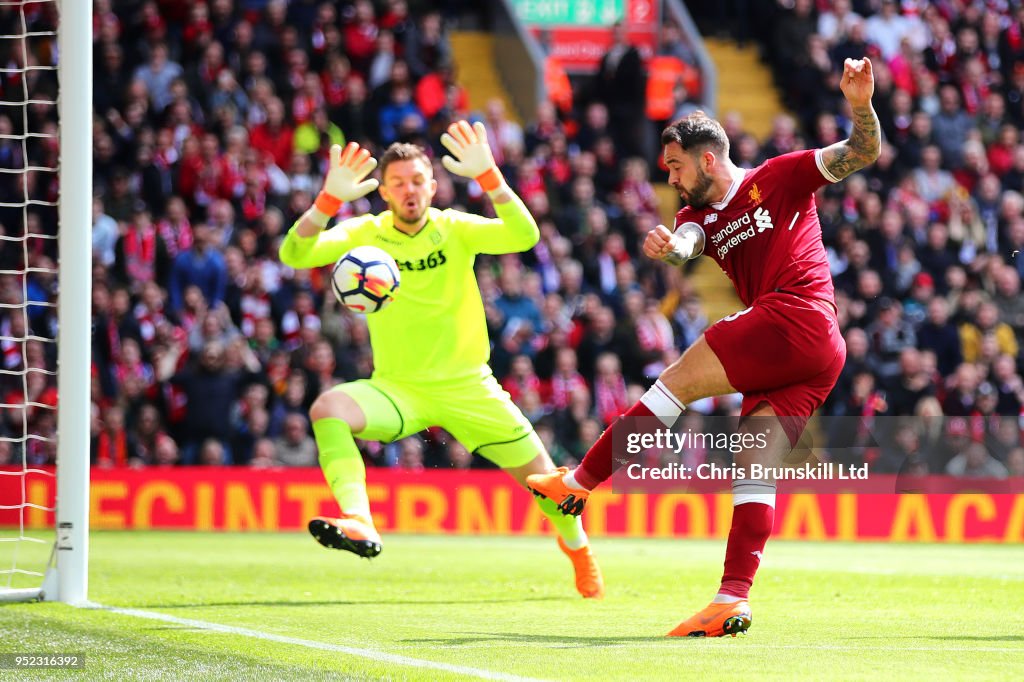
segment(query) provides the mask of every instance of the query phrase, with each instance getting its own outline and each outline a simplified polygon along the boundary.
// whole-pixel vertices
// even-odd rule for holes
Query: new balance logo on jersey
[[[718,213],[713,213],[705,216],[703,223],[705,226],[713,223],[717,222],[718,218]]]
[[[764,207],[758,207],[754,213],[754,219],[758,229],[758,234],[768,229],[773,229],[774,227],[770,214]]]

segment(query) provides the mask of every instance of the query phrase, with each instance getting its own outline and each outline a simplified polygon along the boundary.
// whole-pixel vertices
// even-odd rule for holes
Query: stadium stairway
[[[774,85],[771,70],[760,61],[757,46],[750,44],[741,48],[732,40],[705,38],[705,45],[718,70],[718,101],[715,113],[720,118],[727,112],[735,110],[741,114],[745,129],[762,142],[769,134],[774,117],[785,110],[778,92]]]
[[[453,59],[456,66],[456,81],[466,89],[471,111],[483,113],[487,102],[495,97],[504,101],[506,115],[509,119],[523,125],[523,116],[503,86],[493,58],[493,38],[488,32],[460,30],[451,32],[450,37]]]

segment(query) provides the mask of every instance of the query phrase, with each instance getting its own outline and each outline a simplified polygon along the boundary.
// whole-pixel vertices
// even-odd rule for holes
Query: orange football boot
[[[731,634],[734,638],[738,633],[747,631],[751,625],[752,617],[750,606],[746,599],[732,603],[712,603],[696,614],[681,623],[666,636],[671,637],[719,637]]]
[[[342,513],[339,518],[316,517],[309,522],[308,527],[310,534],[322,545],[329,548],[349,551],[361,557],[372,558],[380,554],[382,547],[380,535],[370,521],[359,515]]]
[[[568,467],[562,466],[552,472],[541,474],[532,474],[526,477],[527,486],[535,495],[553,500],[564,515],[580,516],[588,498],[590,491],[584,489],[568,488],[561,478],[568,473]]]
[[[576,549],[569,548],[562,538],[558,536],[558,546],[571,559],[575,573],[575,580],[577,591],[586,599],[602,599],[604,595],[604,589],[603,578],[589,545]]]

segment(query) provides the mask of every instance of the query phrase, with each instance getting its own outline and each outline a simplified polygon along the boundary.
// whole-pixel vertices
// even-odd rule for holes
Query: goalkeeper
[[[430,161],[421,148],[405,143],[393,143],[380,158],[382,185],[368,177],[378,162],[356,144],[332,147],[324,187],[309,210],[291,228],[280,248],[280,261],[294,268],[312,268],[332,264],[353,247],[370,244],[391,254],[402,270],[400,294],[391,305],[367,318],[375,367],[372,378],[339,385],[319,395],[309,413],[324,475],[342,511],[339,518],[315,518],[308,523],[310,532],[322,545],[372,558],[381,552],[381,538],[374,527],[365,486],[365,467],[353,438],[391,442],[436,425],[448,431],[466,447],[499,465],[522,485],[529,474],[554,471],[554,464],[529,422],[498,383],[488,367],[489,347],[484,310],[473,267],[476,254],[500,254],[527,251],[537,243],[540,231],[519,197],[508,187],[493,160],[483,124],[453,123],[440,141],[451,154],[441,160],[448,172],[476,180],[494,204],[498,219],[431,207],[437,185]],[[603,597],[603,581],[579,519],[563,515],[549,499],[537,502],[559,534],[558,545],[573,562],[577,590],[586,598]],[[343,202],[360,198],[377,188],[389,209],[379,214],[351,218],[324,230]]]

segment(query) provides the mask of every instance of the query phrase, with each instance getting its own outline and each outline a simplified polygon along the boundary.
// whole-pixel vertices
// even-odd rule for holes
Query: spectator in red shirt
[[[618,416],[626,411],[630,405],[627,393],[625,380],[621,371],[621,364],[619,359],[614,353],[603,353],[597,359],[594,386],[594,395],[595,409],[604,426],[610,425]]]
[[[282,168],[287,167],[293,150],[293,128],[286,122],[284,106],[280,99],[274,97],[267,102],[267,119],[265,123],[255,126],[251,132],[250,143],[253,148],[268,154],[273,158],[276,165]]]
[[[373,4],[370,0],[357,0],[349,23],[344,27],[343,34],[345,39],[346,51],[355,69],[362,73],[366,73],[375,50],[378,28],[375,22],[375,14]]]
[[[119,406],[115,405],[108,408],[103,416],[103,427],[96,439],[93,451],[94,464],[100,468],[120,468],[128,466],[130,461],[138,458],[138,453],[134,438],[129,435],[125,429],[125,418],[123,409]]]
[[[167,249],[169,257],[173,258],[191,246],[193,237],[187,209],[183,200],[177,196],[173,196],[168,202],[165,211],[165,215],[157,224],[157,230]]]
[[[417,105],[428,120],[434,119],[448,104],[450,100],[454,99],[456,109],[468,109],[468,97],[465,90],[455,80],[455,67],[450,63],[444,63],[435,71],[427,74],[417,82],[415,90],[415,97]]]
[[[521,403],[525,393],[532,391],[539,394],[541,390],[541,383],[534,370],[529,356],[523,355],[517,355],[511,360],[509,373],[501,382],[502,386],[509,394],[511,398],[517,405]]]
[[[583,377],[578,371],[578,364],[576,350],[568,347],[557,350],[555,365],[555,370],[548,384],[545,401],[557,410],[570,408],[573,394],[579,392],[589,395],[589,389]]]
[[[134,213],[134,219],[117,243],[115,250],[114,275],[120,282],[139,292],[144,283],[151,281],[165,282],[170,261],[165,244],[152,223],[149,211],[142,205],[138,205]]]
[[[1014,162],[1014,154],[1020,142],[1020,131],[1016,125],[1006,123],[999,127],[998,137],[989,148],[987,157],[991,171],[1001,178],[1013,168]]]
[[[380,28],[390,30],[395,38],[397,56],[402,56],[406,48],[406,44],[415,28],[414,23],[409,14],[408,3],[404,0],[388,0],[387,8],[378,22]]]
[[[343,54],[332,54],[328,59],[326,68],[321,76],[322,82],[321,86],[325,104],[332,111],[344,104],[347,98],[348,80],[351,74],[351,63]]]
[[[192,5],[183,33],[182,38],[187,55],[197,54],[210,44],[213,38],[213,25],[210,21],[208,5],[201,1]]]

